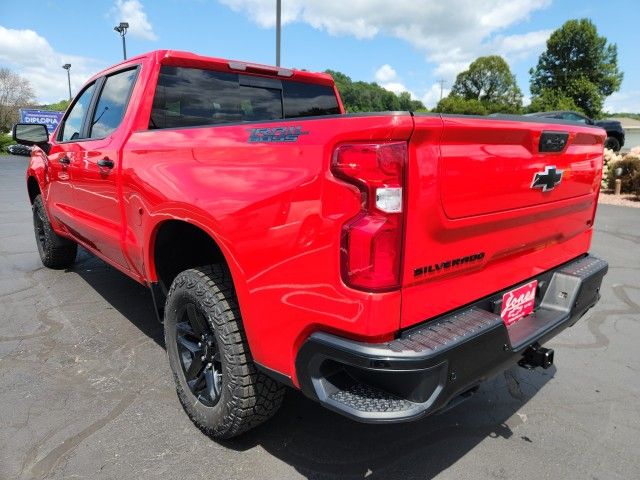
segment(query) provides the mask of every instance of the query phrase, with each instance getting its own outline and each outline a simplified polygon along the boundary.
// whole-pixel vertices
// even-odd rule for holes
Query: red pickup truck
[[[335,411],[363,422],[407,421],[437,412],[471,394],[482,381],[516,363],[529,368],[551,366],[554,352],[541,345],[575,322],[596,303],[608,263],[588,254],[602,171],[604,129],[549,119],[505,116],[488,118],[403,112],[346,114],[330,75],[205,57],[179,51],[156,51],[127,60],[94,76],[82,89],[49,139],[44,125],[17,124],[14,139],[35,147],[25,176],[42,263],[51,268],[69,267],[74,261],[78,244],[149,288],[160,319],[164,322],[166,347],[179,398],[194,423],[213,438],[232,438],[270,417],[280,405],[287,384]]]

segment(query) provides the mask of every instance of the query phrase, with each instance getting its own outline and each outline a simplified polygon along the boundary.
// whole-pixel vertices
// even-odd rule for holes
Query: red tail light
[[[341,258],[342,275],[345,282],[352,287],[369,291],[386,291],[398,288],[400,284],[401,258],[401,247],[403,227],[403,198],[404,170],[407,154],[407,146],[405,142],[393,143],[355,144],[342,145],[335,150],[332,161],[332,171],[334,175],[358,187],[362,196],[362,207],[361,212],[345,224],[342,231]]]

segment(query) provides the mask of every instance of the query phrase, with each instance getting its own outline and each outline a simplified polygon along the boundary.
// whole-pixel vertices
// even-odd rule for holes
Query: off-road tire
[[[77,253],[77,243],[59,236],[53,231],[40,194],[35,199],[32,206],[35,238],[38,250],[43,265],[52,269],[61,269],[69,267],[74,263]]]
[[[239,435],[269,419],[281,405],[284,394],[284,386],[257,370],[249,350],[230,273],[225,266],[213,265],[186,270],[176,276],[168,292],[164,313],[165,343],[179,399],[184,409],[195,425],[208,436],[218,440],[228,439]],[[193,304],[206,320],[216,339],[220,356],[222,385],[219,400],[212,406],[208,406],[199,401],[189,388],[180,358],[177,343],[177,323],[181,320],[178,313],[187,302]]]

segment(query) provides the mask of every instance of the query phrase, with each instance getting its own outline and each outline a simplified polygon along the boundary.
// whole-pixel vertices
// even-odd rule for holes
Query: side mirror
[[[47,127],[43,124],[19,123],[14,126],[12,134],[13,138],[17,143],[28,146],[36,145],[41,146],[48,144],[49,138]]]

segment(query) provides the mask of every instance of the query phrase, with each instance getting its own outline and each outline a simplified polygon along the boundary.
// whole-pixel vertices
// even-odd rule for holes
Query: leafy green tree
[[[533,95],[532,102],[541,97],[554,98],[548,91],[555,91],[563,97],[572,99],[574,104],[587,115],[594,117],[599,116],[605,99],[620,88],[624,73],[619,71],[617,63],[617,45],[607,43],[606,37],[598,35],[596,27],[591,20],[590,19],[569,20],[560,28],[553,32],[547,42],[547,50],[540,55],[536,69],[531,69],[530,89]]]
[[[584,113],[581,108],[577,106],[572,98],[557,90],[545,89],[539,95],[532,97],[531,103],[526,110],[531,113],[538,112],[561,110],[570,110]]]
[[[42,105],[38,107],[38,108],[42,110],[53,111],[65,111],[68,107],[71,101],[67,100],[59,100],[61,101],[55,103]]]
[[[489,113],[518,113],[522,107],[522,93],[517,84],[516,80],[507,63],[501,56],[493,55],[476,58],[470,65],[468,69],[458,74],[450,94],[469,101],[475,100],[480,102]],[[460,106],[462,103],[456,102],[455,105]]]
[[[466,99],[460,96],[451,94],[448,96],[441,99],[433,111],[440,113],[462,114],[469,115],[486,115],[490,113],[485,104],[481,101],[477,99]]]
[[[440,101],[434,111],[444,113],[486,115],[493,113],[520,113],[522,109],[522,94],[512,73],[506,61],[501,56],[493,55],[491,56],[480,57],[470,64],[469,68],[458,75],[449,95]]]
[[[347,112],[366,112],[385,111],[408,110],[414,111],[419,110],[427,110],[422,102],[411,99],[409,92],[403,92],[398,95],[392,92],[387,90],[375,83],[359,81],[354,82],[351,78],[340,72],[329,70],[325,72],[332,75],[339,91],[343,103]]]

